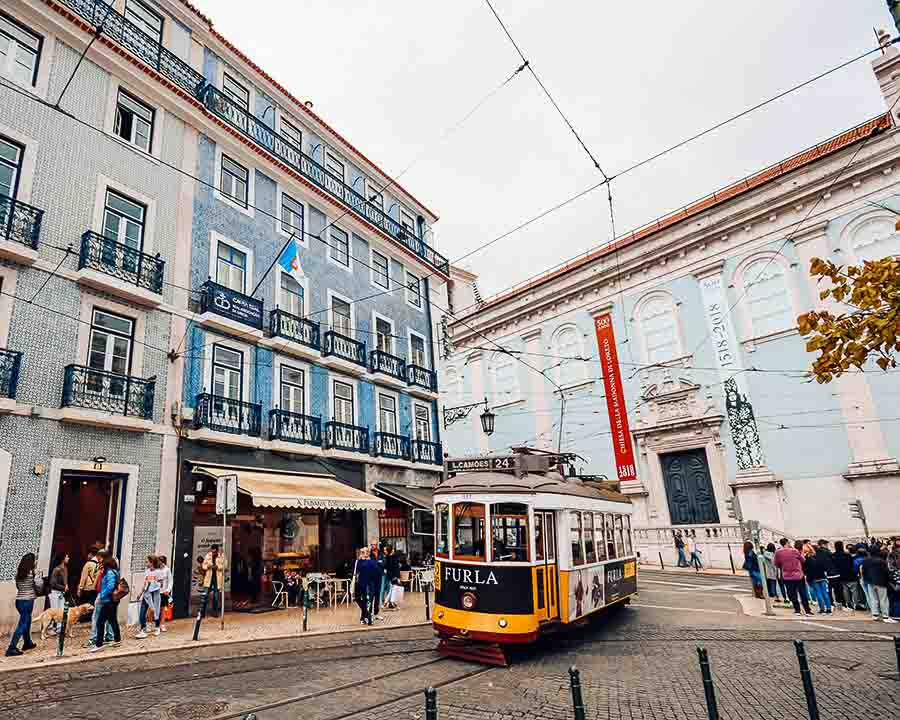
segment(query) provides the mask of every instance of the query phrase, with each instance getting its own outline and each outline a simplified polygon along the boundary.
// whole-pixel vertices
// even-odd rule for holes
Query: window
[[[297,151],[302,151],[302,133],[300,129],[290,122],[282,118],[281,125],[281,133],[285,140],[289,142]]]
[[[223,85],[222,89],[225,95],[229,97],[232,101],[245,111],[249,112],[250,94],[248,88],[226,72],[223,77]]]
[[[572,560],[573,566],[579,566],[584,564],[584,558],[582,540],[582,520],[580,512],[572,511],[570,514],[570,541]]]
[[[305,371],[287,366],[282,366],[280,374],[280,409],[297,414],[305,414]]]
[[[426,368],[428,367],[425,354],[425,342],[422,337],[415,335],[410,335],[410,353],[411,363],[419,367]]]
[[[585,375],[584,371],[585,365],[584,361],[575,358],[582,358],[582,336],[575,326],[568,326],[558,330],[554,338],[553,346],[555,355],[559,355],[558,381],[561,386],[573,385],[583,380]]]
[[[375,320],[376,340],[376,346],[378,350],[389,354],[393,354],[393,327],[390,322],[377,316]]]
[[[220,184],[220,191],[229,198],[238,203],[242,208],[248,208],[248,188],[249,172],[246,168],[223,155],[222,162]]]
[[[384,198],[382,193],[374,183],[370,181],[367,181],[368,187],[368,199],[372,205],[383,211],[384,209]]]
[[[379,427],[381,433],[397,434],[397,402],[395,397],[380,392],[378,396],[379,414]]]
[[[454,559],[476,561],[485,561],[485,506],[481,504],[463,502],[454,504],[453,532],[454,536]]]
[[[611,560],[617,558],[616,551],[614,533],[614,516],[611,514],[605,514],[604,519],[607,553],[607,557]]]
[[[154,110],[120,89],[118,93],[114,130],[115,134],[127,142],[146,152],[151,152],[154,117]]]
[[[245,293],[245,289],[247,262],[246,254],[222,242],[218,242],[217,252],[216,282],[221,285],[240,293]]]
[[[520,503],[496,503],[491,505],[492,551],[492,562],[528,562],[530,555],[529,549],[530,539],[528,524],[528,506]]]
[[[519,391],[516,361],[514,357],[504,353],[497,353],[492,357],[491,373],[493,388],[493,402],[500,404],[517,400]]]
[[[103,233],[105,237],[139,251],[143,249],[146,210],[144,206],[126,197],[108,189],[104,208]]]
[[[345,167],[343,163],[337,159],[328,151],[326,154],[326,168],[331,174],[335,176],[343,182],[345,177]]]
[[[309,229],[311,234],[323,240],[322,234],[327,224],[327,217],[323,212],[312,206],[309,206]]]
[[[557,559],[555,554],[557,541],[555,515],[552,513],[545,513],[546,524],[545,541],[547,561],[553,562]]]
[[[283,231],[288,234],[296,234],[298,240],[303,241],[304,237],[303,232],[303,222],[304,214],[302,204],[295,200],[285,193],[282,193],[282,211],[281,226]]]
[[[355,425],[355,420],[353,390],[353,386],[347,383],[335,381],[333,387],[333,419],[337,422],[349,425]]]
[[[448,557],[449,549],[449,525],[450,509],[448,504],[440,503],[435,506],[435,555],[442,557]]]
[[[145,3],[138,0],[126,0],[125,9],[125,17],[158,43],[162,45],[164,18],[149,7]]]
[[[332,329],[338,333],[347,337],[351,337],[352,328],[351,327],[351,307],[349,303],[337,297],[332,297],[332,305],[331,309],[332,323]]]
[[[653,298],[644,304],[640,312],[640,322],[647,362],[652,364],[665,362],[676,357],[679,349],[675,312],[670,298],[666,296]]]
[[[133,320],[95,308],[92,315],[87,366],[93,369],[123,375],[130,374],[132,346],[134,324]]]
[[[892,255],[900,255],[900,234],[896,227],[896,217],[875,216],[866,218],[861,222],[851,224],[850,243],[853,253],[860,264],[867,260],[873,261]]]
[[[597,563],[597,555],[595,547],[594,537],[593,514],[589,512],[582,513],[584,547],[585,551],[584,557],[587,563]]]
[[[21,171],[24,148],[0,136],[0,195],[15,198],[17,194],[18,182]]]
[[[304,294],[304,288],[292,277],[286,273],[282,272],[280,286],[279,307],[286,312],[298,317],[302,317],[305,311]]]
[[[794,327],[795,323],[784,268],[779,262],[770,258],[761,258],[747,265],[743,273],[746,302],[750,319],[752,336],[759,337]]]
[[[455,368],[447,368],[445,372],[445,377],[443,385],[443,390],[446,397],[452,401],[459,401],[463,396],[463,378]]]
[[[536,551],[535,560],[544,562],[545,558],[545,553],[544,542],[545,544],[544,532],[543,513],[536,511],[534,515]]]
[[[431,427],[430,412],[428,406],[416,404],[414,412],[415,428],[415,438],[422,441],[431,442]]]
[[[217,398],[240,401],[242,397],[243,379],[243,353],[214,343],[213,350],[212,389],[213,395]]]
[[[421,309],[422,307],[421,280],[416,276],[407,271],[406,275],[407,283],[407,299],[410,304]]]
[[[387,257],[373,250],[372,255],[373,283],[378,286],[387,289],[390,287],[389,276],[389,261]]]
[[[631,530],[630,516],[623,516],[623,533],[625,553],[627,555],[633,554]]]
[[[607,561],[607,555],[604,531],[604,515],[601,513],[594,513],[593,517],[594,521],[594,525],[595,547],[599,562]]]
[[[347,233],[339,228],[335,227],[330,227],[330,258],[335,262],[343,266],[350,267],[349,252],[349,238]]]
[[[624,548],[623,525],[623,519],[621,515],[615,515],[615,534],[616,556],[619,557],[623,557],[625,553]]]
[[[31,87],[35,86],[43,39],[4,15],[0,14],[0,75],[13,78],[19,84]]]
[[[401,216],[401,223],[411,237],[418,237],[415,228],[415,221],[412,215],[405,210],[401,209],[400,218]]]

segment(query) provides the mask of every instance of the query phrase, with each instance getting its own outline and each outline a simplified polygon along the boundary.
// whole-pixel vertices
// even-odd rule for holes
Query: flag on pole
[[[297,278],[305,276],[300,261],[299,244],[295,235],[290,238],[285,246],[279,258],[278,262],[283,271]]]

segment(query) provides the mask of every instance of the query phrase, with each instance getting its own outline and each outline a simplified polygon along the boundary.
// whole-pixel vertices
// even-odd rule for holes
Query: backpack
[[[120,575],[116,588],[112,593],[112,599],[115,603],[119,601],[130,594],[130,586],[126,579]]]

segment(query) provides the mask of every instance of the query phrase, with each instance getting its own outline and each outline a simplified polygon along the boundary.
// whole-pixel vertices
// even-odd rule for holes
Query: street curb
[[[677,570],[673,568],[662,569],[649,565],[639,566],[639,572],[655,572],[675,576],[681,576],[694,577],[698,576],[710,578],[741,578],[745,579],[749,577],[747,571],[740,570],[734,574],[726,570],[719,572],[710,572],[706,571],[694,572],[690,572],[682,570]]]
[[[361,629],[356,627],[334,630],[309,631],[305,633],[293,634],[271,635],[264,638],[251,638],[228,640],[211,640],[191,642],[151,649],[132,650],[118,653],[108,653],[84,656],[57,658],[53,656],[44,661],[9,667],[0,667],[0,675],[27,670],[53,668],[104,659],[115,659],[147,655],[153,655],[188,649],[222,645],[236,645],[274,640],[299,639],[308,637],[370,632],[374,630],[382,631],[425,626],[433,623],[423,621],[419,622]]]

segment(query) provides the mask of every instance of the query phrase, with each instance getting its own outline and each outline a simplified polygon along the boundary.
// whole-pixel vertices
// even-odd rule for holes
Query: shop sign
[[[447,460],[447,471],[451,473],[458,472],[487,471],[492,471],[513,470],[516,466],[516,456],[504,456],[500,457],[487,457],[452,460]]]
[[[595,327],[610,426],[618,481],[636,479],[636,466],[623,389],[615,342],[614,331],[611,314],[607,313],[595,318]]]
[[[237,511],[238,475],[225,475],[217,478],[216,507],[216,513],[221,514],[225,513],[234,515]]]

